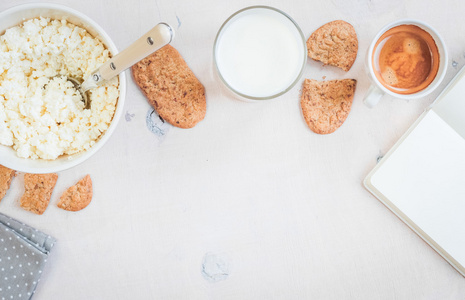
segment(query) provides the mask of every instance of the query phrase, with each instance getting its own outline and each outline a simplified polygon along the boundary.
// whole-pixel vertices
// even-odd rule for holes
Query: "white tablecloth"
[[[22,174],[15,178],[7,195],[0,203],[0,211],[58,238],[37,289],[35,299],[464,299],[465,295],[465,279],[376,199],[363,188],[362,180],[375,165],[378,157],[384,155],[465,63],[465,2],[460,0],[440,1],[362,0],[288,1],[138,0],[128,1],[64,0],[59,2],[82,12],[97,21],[113,39],[119,49],[124,48],[159,22],[169,22],[177,31],[173,43],[206,88],[207,117],[192,130],[173,128],[161,139],[147,128],[146,119],[151,107],[130,78],[124,115],[110,140],[95,156],[75,168],[61,172],[49,208],[39,217],[21,209],[18,202],[23,190]],[[277,100],[253,104],[236,100],[227,93],[212,73],[212,45],[217,31],[224,20],[237,10],[255,4],[269,5],[282,9],[297,21],[306,37],[326,22],[341,18],[353,24],[359,37],[359,51],[355,65],[347,72],[309,60],[304,74],[304,78],[323,79],[356,78],[358,82],[351,113],[342,127],[333,134],[323,136],[312,133],[304,122],[299,105],[301,83]],[[450,59],[445,80],[438,90],[426,98],[408,102],[385,96],[377,107],[369,109],[361,102],[370,84],[364,70],[365,53],[372,38],[383,25],[399,18],[415,18],[429,23],[444,37]],[[55,207],[61,192],[89,173],[94,183],[94,197],[90,206],[76,214]],[[0,10],[29,1],[11,0],[0,2]]]

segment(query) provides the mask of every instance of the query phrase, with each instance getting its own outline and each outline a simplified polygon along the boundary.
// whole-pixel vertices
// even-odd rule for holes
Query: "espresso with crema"
[[[372,63],[376,77],[384,87],[398,94],[412,94],[420,91],[426,88],[432,83],[438,72],[440,59],[438,48],[434,40],[430,34],[416,25],[401,25],[390,29],[381,36],[374,47],[373,59]]]

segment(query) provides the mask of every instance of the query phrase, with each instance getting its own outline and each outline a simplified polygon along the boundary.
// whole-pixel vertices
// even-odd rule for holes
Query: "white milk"
[[[274,10],[265,8],[252,8],[235,15],[222,29],[218,36],[215,51],[215,57],[218,69],[225,82],[234,90],[248,97],[263,98],[277,95],[292,86],[298,78],[306,61],[306,45],[300,31],[292,21],[282,14]]]

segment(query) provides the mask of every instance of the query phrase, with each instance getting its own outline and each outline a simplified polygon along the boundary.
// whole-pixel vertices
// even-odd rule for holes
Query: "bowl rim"
[[[71,168],[80,164],[88,159],[101,149],[115,130],[118,124],[123,112],[127,86],[127,79],[124,71],[118,75],[119,79],[119,94],[113,117],[107,129],[95,142],[90,148],[82,152],[70,155],[66,158],[62,157],[63,161],[54,166],[48,167],[44,167],[28,166],[27,164],[21,165],[11,162],[6,159],[0,158],[0,163],[6,167],[22,172],[33,173],[52,173],[62,171]],[[21,11],[36,9],[48,9],[60,11],[74,16],[88,24],[92,29],[98,33],[101,41],[110,51],[112,56],[117,54],[118,50],[113,41],[103,28],[86,15],[76,10],[64,5],[52,3],[28,3],[13,6],[1,12],[0,13],[0,18]],[[18,158],[25,161],[42,161],[46,162],[48,160],[42,159]],[[10,146],[0,145],[0,147],[12,147]],[[56,160],[49,160],[52,162],[56,162]]]

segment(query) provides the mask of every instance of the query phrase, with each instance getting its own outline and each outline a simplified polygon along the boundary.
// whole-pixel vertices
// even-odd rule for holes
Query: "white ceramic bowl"
[[[122,114],[126,92],[126,78],[124,72],[119,75],[119,97],[114,116],[110,125],[106,131],[96,142],[91,148],[83,152],[69,156],[64,155],[54,160],[32,159],[27,159],[18,157],[15,150],[11,147],[0,145],[0,164],[12,169],[19,171],[31,173],[51,173],[61,171],[77,165],[88,159],[100,149],[110,137],[115,129]],[[22,23],[26,20],[41,16],[57,19],[65,19],[70,22],[87,30],[93,36],[99,39],[113,55],[118,53],[116,46],[102,28],[95,22],[88,17],[81,13],[65,6],[48,3],[32,3],[13,7],[0,13],[0,35],[4,34],[5,30]]]

